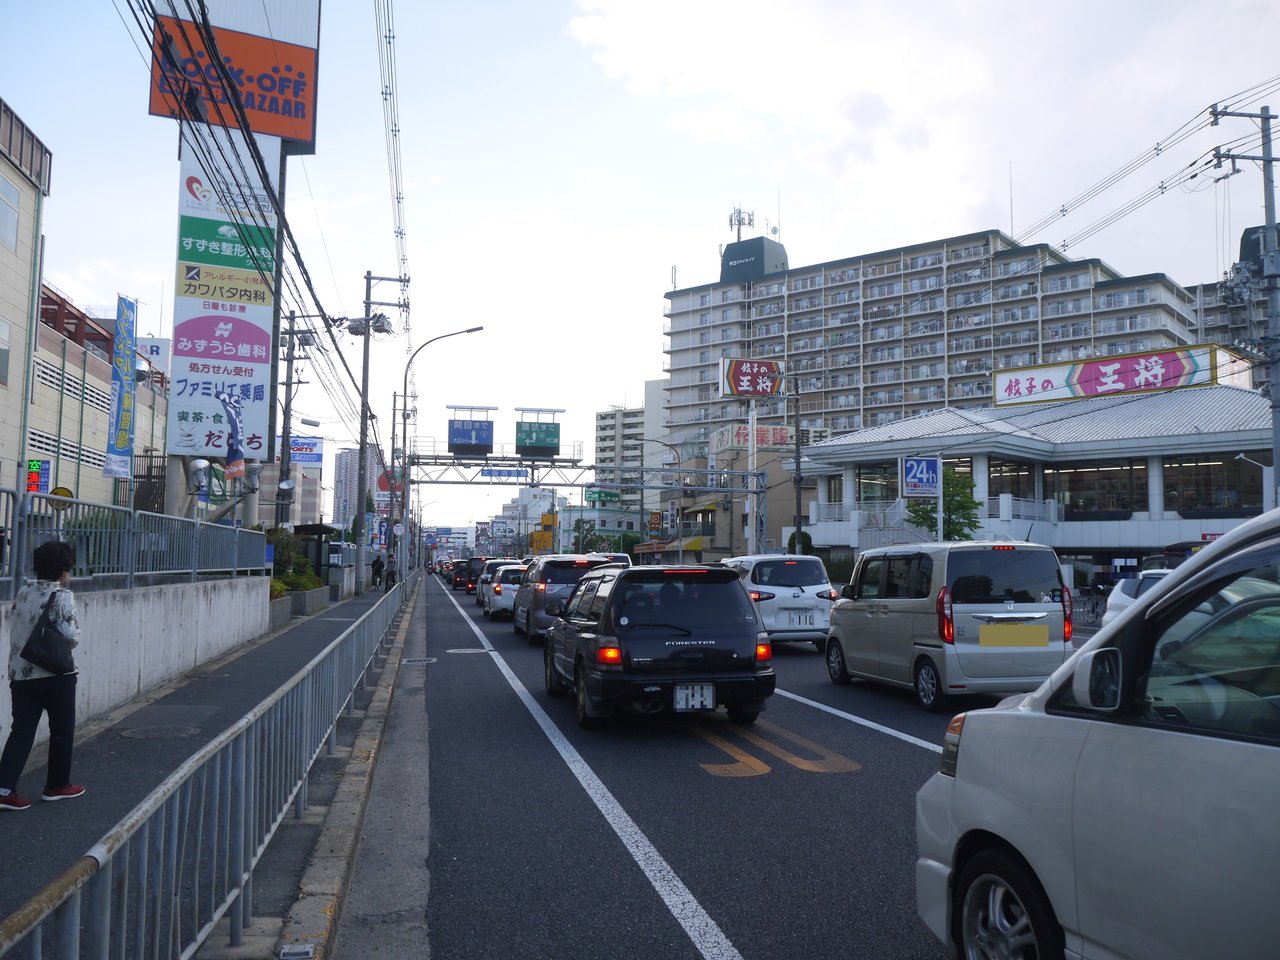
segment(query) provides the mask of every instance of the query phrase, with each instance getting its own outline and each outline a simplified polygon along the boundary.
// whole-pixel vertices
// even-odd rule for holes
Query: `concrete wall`
[[[81,633],[75,656],[79,670],[77,689],[77,724],[123,704],[138,695],[268,632],[269,620],[269,578],[243,577],[184,584],[76,594]],[[7,678],[0,691],[0,719],[7,737],[11,712],[11,698]],[[10,604],[0,606],[0,635],[4,640],[6,674],[10,632]],[[47,740],[47,729],[43,720],[37,742]]]

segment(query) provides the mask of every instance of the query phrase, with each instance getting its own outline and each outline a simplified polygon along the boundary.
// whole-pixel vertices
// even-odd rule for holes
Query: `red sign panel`
[[[722,365],[722,394],[728,396],[753,397],[768,397],[782,392],[783,382],[783,370],[780,361],[764,360],[732,359],[726,358],[721,361]]]

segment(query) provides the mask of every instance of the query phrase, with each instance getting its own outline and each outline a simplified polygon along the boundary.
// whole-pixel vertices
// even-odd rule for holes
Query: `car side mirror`
[[[481,576],[480,581],[482,583],[487,583],[491,582],[491,575],[485,574]]]
[[[1119,710],[1122,672],[1120,651],[1115,648],[1103,648],[1078,655],[1072,675],[1072,687],[1074,696],[1078,704],[1103,712],[1114,712]]]
[[[856,599],[856,588],[854,584],[850,583],[842,585],[840,595],[842,599],[852,600]]]
[[[554,601],[545,606],[545,612],[552,617],[561,617],[564,611],[564,607],[562,603]]]

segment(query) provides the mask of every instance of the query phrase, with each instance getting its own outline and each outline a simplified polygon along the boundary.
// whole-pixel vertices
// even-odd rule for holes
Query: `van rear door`
[[[1055,553],[1045,546],[1014,543],[956,546],[946,555],[946,584],[952,604],[955,633],[954,649],[964,676],[974,679],[1048,676],[1071,652],[1071,644],[1064,640],[1064,617],[1060,568]]]

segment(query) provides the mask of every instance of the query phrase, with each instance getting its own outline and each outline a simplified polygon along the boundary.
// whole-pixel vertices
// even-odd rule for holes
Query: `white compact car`
[[[961,957],[1200,960],[1210,957],[1277,957],[1276,893],[1280,890],[1280,553],[1280,511],[1272,511],[1233,530],[1168,574],[1079,650],[1033,693],[954,717],[946,734],[940,769],[917,793],[917,909],[929,929]]]
[[[723,561],[723,565],[737,571],[757,606],[771,641],[790,641],[813,642],[821,651],[825,646],[832,604],[838,596],[831,584],[823,562],[819,557],[769,554],[734,557]]]
[[[490,578],[483,595],[483,612],[486,618],[492,619],[498,616],[511,616],[515,596],[527,567],[516,562],[498,567],[490,573]]]
[[[1120,580],[1113,588],[1107,599],[1107,603],[1101,619],[1101,625],[1106,625],[1115,619],[1139,597],[1155,586],[1158,580],[1168,575],[1171,571],[1167,569],[1141,570],[1136,577]]]

